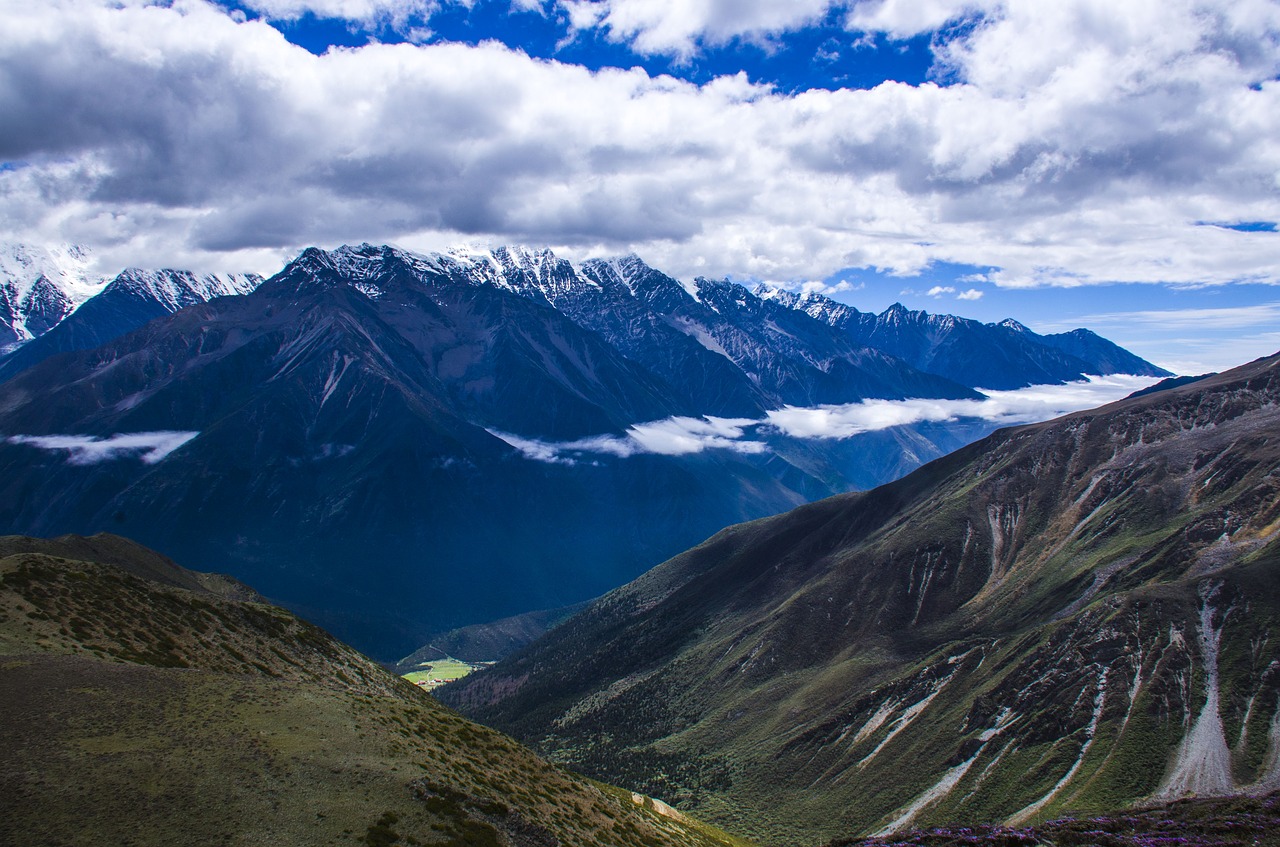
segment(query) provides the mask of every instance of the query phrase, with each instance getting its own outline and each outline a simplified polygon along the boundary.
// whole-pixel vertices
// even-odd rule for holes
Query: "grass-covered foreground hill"
[[[20,845],[485,845],[521,847],[564,845],[730,845],[731,839],[646,800],[565,772],[497,733],[468,722],[350,648],[230,579],[194,573],[124,539],[102,535],[55,539],[0,537],[0,843]]]
[[[780,516],[733,527],[605,597],[522,652],[445,690],[441,697],[583,772],[631,785],[733,829],[768,841],[803,843],[952,823],[1024,826],[1071,812],[1085,815],[1182,797],[1263,794],[1280,788],[1280,358],[1272,357],[1217,376],[1045,423],[1004,430],[874,491],[821,501]]]

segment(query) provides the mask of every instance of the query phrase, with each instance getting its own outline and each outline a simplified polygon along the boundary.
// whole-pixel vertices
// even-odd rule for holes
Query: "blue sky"
[[[473,45],[492,39],[536,57],[580,65],[591,69],[640,67],[653,76],[668,74],[700,85],[720,76],[744,72],[752,81],[764,82],[790,94],[811,89],[872,88],[888,79],[917,85],[933,78],[932,33],[894,40],[881,33],[850,32],[843,24],[843,13],[834,7],[804,27],[768,39],[735,38],[723,43],[699,41],[695,54],[638,51],[631,42],[612,40],[605,29],[574,30],[565,11],[547,5],[532,9],[513,8],[509,0],[478,0],[469,6],[459,3],[446,4],[430,14],[416,13],[399,22],[376,18],[366,21],[354,21],[308,13],[285,19],[264,18],[290,41],[318,55],[335,46],[358,47],[375,40],[386,43],[459,43]],[[227,8],[261,20],[263,12],[241,3],[226,3]]]
[[[86,244],[104,263],[270,272],[305,246],[369,240],[429,251],[461,243],[546,245],[571,258],[634,252],[676,277],[714,276],[820,290],[860,308],[878,312],[892,303],[989,320],[1013,317],[1043,332],[1085,325],[1180,373],[1216,370],[1280,349],[1280,5],[1273,0],[914,0],[244,0],[216,3],[205,0],[0,0],[7,27],[0,60],[0,220],[15,241]]]

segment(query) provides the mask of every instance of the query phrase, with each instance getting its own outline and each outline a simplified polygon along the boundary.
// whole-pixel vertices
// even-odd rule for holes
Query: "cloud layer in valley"
[[[91,465],[119,459],[136,458],[147,464],[156,464],[200,433],[196,432],[172,431],[148,432],[118,434],[106,437],[78,435],[53,435],[47,436],[15,435],[5,438],[8,443],[29,446],[48,451],[65,452],[69,465]]]
[[[927,422],[944,422],[964,419],[983,420],[1002,426],[1046,420],[1074,411],[1092,408],[1120,399],[1155,382],[1152,378],[1116,375],[1061,385],[1044,385],[1009,391],[984,390],[985,399],[971,400],[867,400],[856,403],[803,408],[790,406],[770,412],[763,420],[677,417],[634,425],[622,436],[604,435],[564,442],[548,442],[497,431],[490,431],[530,460],[570,465],[602,456],[625,458],[641,454],[682,456],[720,448],[750,454],[767,452],[769,437],[804,439],[843,439],[869,432]]]
[[[0,0],[5,26],[0,52],[0,224],[18,241],[88,243],[109,263],[271,271],[300,246],[371,240],[430,250],[470,238],[552,245],[579,254],[633,250],[678,276],[731,274],[781,282],[821,279],[843,267],[874,267],[908,275],[937,260],[996,268],[963,294],[976,299],[985,286],[1072,286],[1116,280],[1183,283],[1280,282],[1280,234],[1202,223],[1280,220],[1280,6],[1268,0],[1062,0],[933,0],[929,2],[657,3],[646,0],[519,2],[517,8],[567,16],[575,27],[651,52],[690,56],[702,46],[740,38],[764,43],[820,18],[836,16],[855,39],[934,34],[935,82],[785,93],[737,74],[698,84],[635,69],[598,69],[538,59],[499,43],[375,44],[313,55],[269,25],[200,0],[155,4],[137,0]],[[282,19],[310,13],[359,19],[429,14],[445,2],[389,3],[384,0],[256,0],[248,6]]]

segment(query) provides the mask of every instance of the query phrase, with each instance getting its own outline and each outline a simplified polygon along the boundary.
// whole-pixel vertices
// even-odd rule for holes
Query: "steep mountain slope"
[[[1209,378],[1046,423],[1002,430],[887,486],[812,504],[780,516],[733,527],[607,596],[521,653],[442,691],[446,700],[592,775],[632,785],[740,831],[777,841],[893,832],[913,824],[1041,820],[1063,810],[1110,811],[1137,800],[1275,790],[1280,784],[1280,381],[1280,356]]]
[[[261,278],[253,274],[195,275],[190,272],[173,270],[147,271],[135,268],[125,270],[76,310],[60,318],[39,333],[31,333],[36,337],[0,358],[0,382],[57,353],[92,349],[139,327],[153,319],[217,297],[248,293],[261,284]]]
[[[0,355],[13,346],[40,336],[56,325],[80,305],[102,289],[103,282],[89,274],[89,253],[81,247],[42,248],[23,244],[0,243]]]
[[[937,315],[910,310],[896,303],[879,315],[865,313],[815,293],[801,294],[759,287],[757,295],[802,312],[845,332],[854,343],[871,347],[901,359],[920,370],[939,375],[971,387],[1008,390],[1035,384],[1052,384],[1083,379],[1085,375],[1130,374],[1148,376],[1171,376],[1167,372],[1087,330],[1041,336],[1012,319],[992,325],[950,315]]]
[[[309,844],[330,843],[476,845],[727,845],[730,838],[681,816],[663,815],[651,801],[565,773],[491,730],[469,723],[312,625],[256,599],[251,590],[231,580],[188,571],[121,538],[0,538],[0,755],[6,765],[0,775],[0,828],[9,844]]]

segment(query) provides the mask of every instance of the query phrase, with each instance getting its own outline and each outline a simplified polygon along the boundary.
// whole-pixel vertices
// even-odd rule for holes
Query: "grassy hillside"
[[[123,539],[99,536],[54,540],[0,538],[0,781],[0,828],[6,844],[159,844],[578,845],[733,845],[738,841],[620,790],[587,780],[545,761],[504,736],[471,723],[310,624],[260,601],[245,587],[228,579],[193,573]]]
[[[1005,430],[879,489],[811,504],[781,516],[734,527],[609,595],[523,652],[444,690],[446,700],[585,773],[638,788],[742,833],[768,840],[816,841],[948,822],[1030,824],[1068,811],[1105,812],[1142,800],[1273,790],[1280,786],[1280,360],[1272,358],[1206,380],[1046,423]]]

